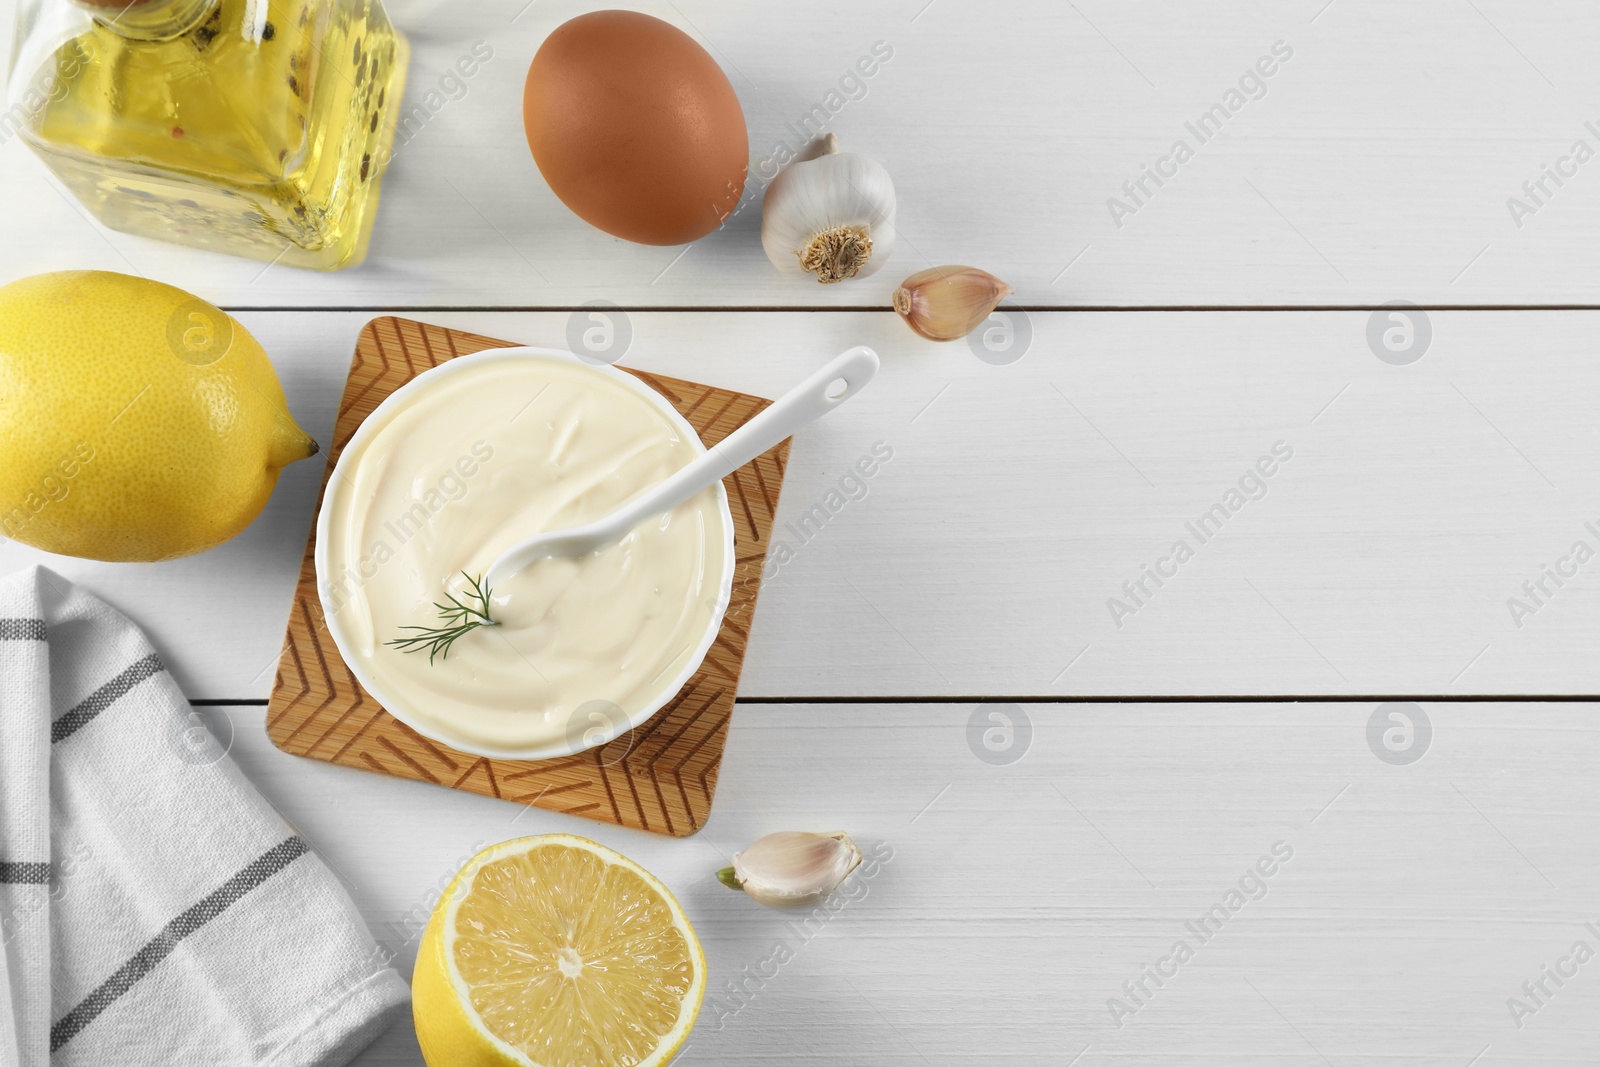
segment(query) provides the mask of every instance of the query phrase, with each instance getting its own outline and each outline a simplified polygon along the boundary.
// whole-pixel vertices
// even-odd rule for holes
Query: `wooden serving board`
[[[732,599],[719,635],[699,670],[670,703],[639,728],[585,753],[547,761],[496,760],[464,754],[423,737],[388,714],[358,683],[340,656],[323,622],[314,566],[315,522],[309,537],[267,715],[268,733],[275,746],[290,753],[675,836],[697,833],[709,815],[788,454],[788,441],[725,479],[734,522],[736,567]],[[339,411],[322,492],[341,453],[361,422],[393,391],[418,374],[456,356],[513,343],[388,316],[367,324],[360,337]],[[635,371],[638,377],[665,395],[709,444],[717,443],[771,402],[758,397]]]

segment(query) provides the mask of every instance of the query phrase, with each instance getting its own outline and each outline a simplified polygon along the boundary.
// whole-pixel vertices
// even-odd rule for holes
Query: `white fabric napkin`
[[[337,1067],[346,1063],[388,1025],[409,1000],[406,984],[383,961],[342,884],[287,823],[263,800],[215,742],[197,731],[191,708],[138,628],[127,618],[43,567],[0,580],[0,1046],[0,1067],[188,1065],[211,1067]]]

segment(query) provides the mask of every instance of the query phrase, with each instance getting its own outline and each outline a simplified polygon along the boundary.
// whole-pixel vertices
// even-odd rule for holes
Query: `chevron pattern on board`
[[[666,707],[637,729],[595,749],[564,759],[528,762],[488,759],[461,753],[426,739],[394,719],[360,686],[337,652],[322,619],[313,558],[315,522],[309,537],[266,720],[273,744],[289,753],[675,836],[692,835],[702,827],[711,807],[789,449],[787,441],[725,480],[735,527],[736,568],[732,599],[719,635],[698,672]],[[419,373],[456,356],[513,343],[388,316],[367,324],[360,337],[339,411],[322,492],[338,458],[360,423],[393,391]],[[709,444],[715,444],[770,403],[762,398],[641,372],[632,372],[667,397]]]

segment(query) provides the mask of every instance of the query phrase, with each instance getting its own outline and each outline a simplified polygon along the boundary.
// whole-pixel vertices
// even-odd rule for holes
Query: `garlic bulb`
[[[895,240],[896,200],[892,181],[883,166],[863,155],[839,152],[837,135],[831,133],[815,146],[812,153],[790,164],[770,183],[763,200],[762,243],[768,257],[782,272],[815,275],[818,282],[828,284],[875,273],[891,255]]]
[[[862,862],[862,854],[846,832],[823,834],[785,831],[765,836],[734,857],[734,865],[718,872],[718,879],[732,888],[742,889],[762,904],[777,907],[805,906],[821,900],[834,890]]]
[[[1012,287],[989,273],[973,267],[953,265],[926,269],[907,278],[893,296],[893,307],[916,333],[932,341],[951,341],[965,337],[984,322],[998,305],[1014,291]]]

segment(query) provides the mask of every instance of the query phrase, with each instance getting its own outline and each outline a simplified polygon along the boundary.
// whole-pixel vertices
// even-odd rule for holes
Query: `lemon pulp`
[[[539,1067],[652,1067],[669,1061],[691,1029],[704,991],[704,959],[694,932],[671,894],[649,874],[616,853],[581,838],[555,835],[496,845],[467,866],[440,904],[420,952],[415,986],[418,1035],[429,1064],[535,1064]]]

